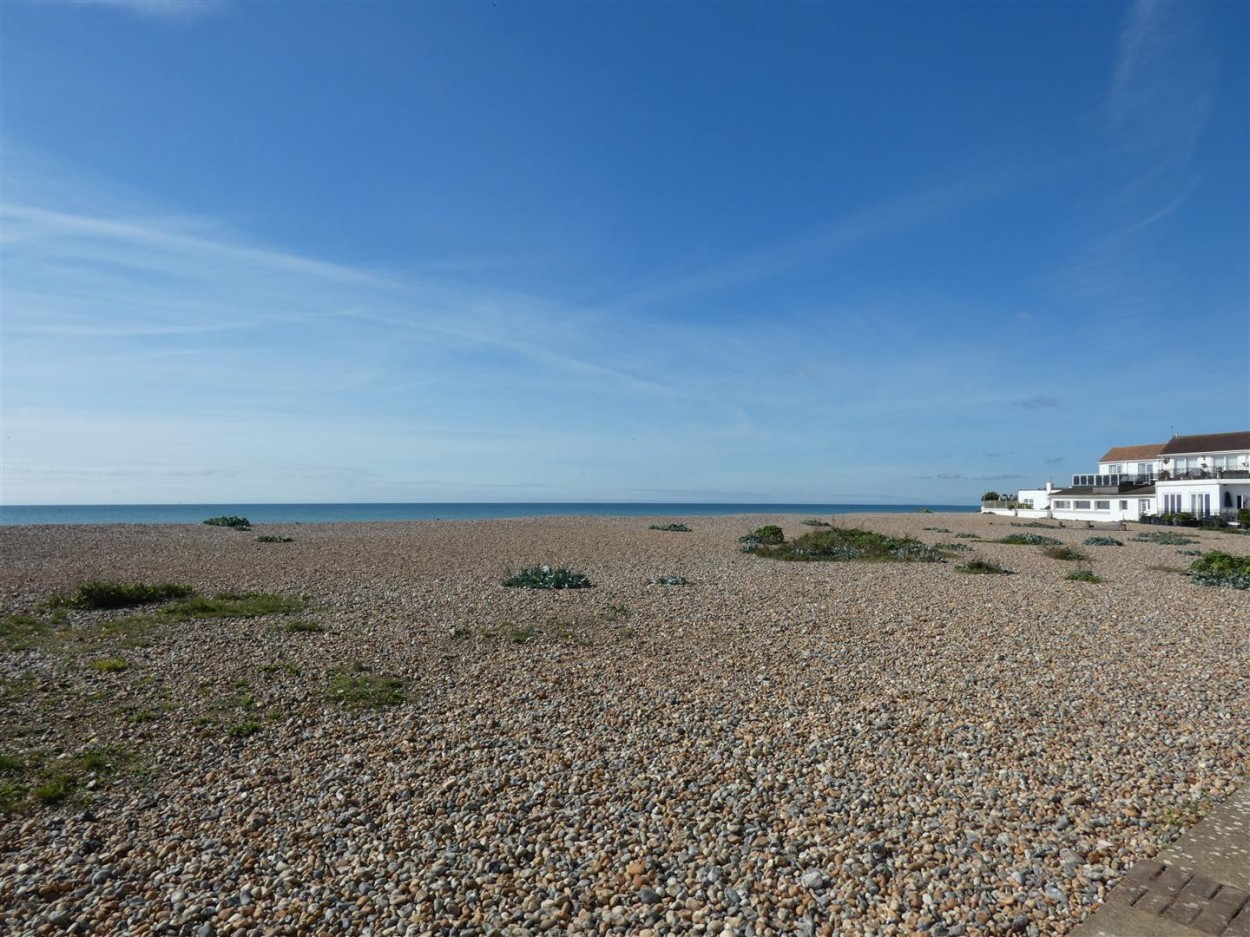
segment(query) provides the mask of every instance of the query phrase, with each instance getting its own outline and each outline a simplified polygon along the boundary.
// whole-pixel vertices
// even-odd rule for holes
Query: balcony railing
[[[1250,470],[1244,469],[1193,469],[1179,472],[1170,472],[1166,470],[1161,471],[1158,476],[1158,481],[1177,481],[1223,479],[1241,479],[1250,478]]]
[[[1139,475],[1132,475],[1124,473],[1116,474],[1093,474],[1073,475],[1072,487],[1118,488],[1154,484],[1155,476],[1149,474]]]

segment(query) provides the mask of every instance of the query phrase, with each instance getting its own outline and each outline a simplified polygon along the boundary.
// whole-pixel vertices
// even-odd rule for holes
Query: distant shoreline
[[[223,515],[246,516],[253,524],[376,522],[380,521],[465,520],[486,520],[549,516],[670,517],[757,514],[802,515],[880,513],[901,514],[929,511],[936,513],[977,513],[979,505],[784,503],[643,502],[468,502],[366,503],[256,503],[123,505],[0,505],[0,526],[87,524],[172,524],[199,523],[208,518]]]

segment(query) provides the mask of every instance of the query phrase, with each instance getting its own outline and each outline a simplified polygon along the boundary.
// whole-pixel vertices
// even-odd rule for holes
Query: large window
[[[1100,500],[1095,502],[1094,506],[1096,510],[1110,510],[1110,500]]]
[[[1074,509],[1081,510],[1091,510],[1091,501],[1087,500],[1076,500],[1074,503]]]
[[[1054,507],[1057,509],[1069,509],[1071,505],[1070,501],[1064,500],[1058,500],[1054,502]]]

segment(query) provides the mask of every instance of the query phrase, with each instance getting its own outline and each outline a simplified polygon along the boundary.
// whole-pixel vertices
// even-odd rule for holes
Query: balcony
[[[1158,481],[1183,481],[1225,479],[1250,479],[1250,470],[1244,469],[1192,469],[1178,472],[1161,471],[1158,476]]]
[[[1125,489],[1154,484],[1156,477],[1150,474],[1140,475],[1121,474],[1089,474],[1073,476],[1072,487],[1089,487],[1100,493],[1117,493]]]

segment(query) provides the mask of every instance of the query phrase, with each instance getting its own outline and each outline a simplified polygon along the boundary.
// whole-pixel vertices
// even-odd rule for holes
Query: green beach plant
[[[1095,535],[1084,540],[1083,544],[1087,546],[1123,546],[1123,543],[1115,538],[1108,536]]]
[[[1034,534],[1011,534],[997,541],[997,542],[1010,545],[1061,545],[1062,541],[1052,537]]]
[[[1185,571],[1196,583],[1207,586],[1218,586],[1246,590],[1250,589],[1250,556],[1237,556],[1213,549],[1192,562],[1189,568]]]
[[[565,567],[553,568],[547,565],[539,565],[526,568],[507,578],[502,583],[505,587],[537,589],[575,589],[588,588],[593,585],[589,578],[583,574],[575,572]]]
[[[1087,559],[1086,555],[1082,553],[1074,548],[1064,545],[1053,545],[1044,548],[1043,553],[1050,558],[1065,561],[1081,561]]]
[[[1001,575],[1012,574],[1011,570],[996,563],[981,559],[973,559],[967,563],[955,567],[956,572],[971,574],[992,574]]]
[[[225,527],[243,531],[251,530],[251,522],[245,517],[223,515],[207,519],[202,522],[206,525]]]
[[[1079,569],[1069,573],[1065,577],[1066,580],[1084,582],[1097,584],[1103,582],[1102,578],[1096,575],[1092,570],[1086,569]]]
[[[266,543],[288,543],[293,542],[294,538],[288,536],[268,534],[270,535],[261,535],[256,538],[257,542]]]
[[[671,523],[666,525],[652,524],[649,529],[654,530],[672,532],[691,532],[691,528],[682,523]]]
[[[793,541],[769,545],[760,544],[755,551],[757,555],[775,559],[793,561],[837,561],[856,560],[882,562],[945,562],[946,558],[942,552],[913,538],[895,538],[859,528],[831,528],[806,533]]]
[[[141,583],[128,584],[100,581],[90,581],[79,586],[75,592],[69,595],[56,595],[49,602],[49,607],[68,607],[87,610],[110,610],[166,602],[191,596],[195,591],[186,584],[169,582],[156,585],[149,585]]]

